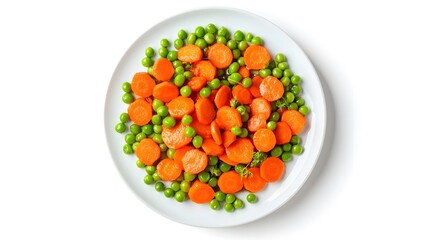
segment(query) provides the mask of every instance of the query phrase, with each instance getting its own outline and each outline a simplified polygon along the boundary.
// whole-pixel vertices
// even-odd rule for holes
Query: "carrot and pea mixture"
[[[189,200],[197,204],[208,204],[212,210],[223,209],[228,212],[243,208],[246,203],[237,197],[237,193],[247,191],[246,199],[247,203],[255,203],[257,199],[256,193],[263,190],[269,183],[279,181],[285,174],[287,162],[303,152],[300,134],[306,126],[306,116],[310,111],[302,97],[301,78],[293,73],[284,54],[278,53],[273,56],[264,45],[261,37],[238,30],[232,33],[225,27],[217,27],[213,24],[208,24],[205,28],[199,25],[192,33],[180,29],[174,42],[163,38],[158,49],[147,47],[142,60],[143,70],[134,74],[129,82],[124,82],[122,86],[123,93],[122,100],[128,106],[127,111],[121,114],[114,130],[124,135],[125,144],[123,150],[125,154],[135,154],[137,167],[145,169],[144,183],[154,186],[155,190],[179,202]]]

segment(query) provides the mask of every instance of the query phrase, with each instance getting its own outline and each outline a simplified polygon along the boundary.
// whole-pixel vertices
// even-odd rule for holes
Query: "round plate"
[[[325,132],[326,114],[325,100],[320,81],[314,68],[305,54],[291,38],[277,26],[262,17],[240,10],[227,8],[217,8],[213,9],[201,9],[180,14],[165,20],[145,32],[128,50],[120,61],[112,77],[107,93],[105,105],[105,129],[108,145],[114,162],[125,181],[132,190],[144,203],[158,213],[172,220],[188,225],[203,227],[216,227],[233,226],[251,222],[261,218],[275,211],[292,198],[306,181],[314,167],[322,147]],[[302,96],[312,111],[307,118],[307,125],[301,134],[304,148],[303,154],[294,157],[292,161],[288,162],[286,172],[280,181],[267,184],[266,188],[257,194],[258,202],[254,204],[247,203],[245,199],[246,193],[237,194],[245,203],[245,208],[229,213],[223,210],[217,211],[212,210],[207,204],[200,205],[189,201],[178,203],[172,198],[167,198],[161,193],[154,190],[154,186],[144,184],[143,179],[146,173],[135,165],[137,159],[134,154],[130,155],[123,154],[124,135],[116,132],[114,128],[119,121],[119,115],[127,110],[127,105],[122,102],[121,98],[122,94],[121,86],[124,81],[130,81],[135,73],[146,69],[140,64],[146,48],[151,46],[158,50],[160,39],[166,38],[172,41],[177,38],[177,33],[181,28],[191,33],[198,25],[205,26],[210,23],[227,27],[230,31],[241,30],[246,33],[250,32],[255,36],[260,36],[271,54],[282,53],[286,55],[290,68],[294,73],[301,76],[303,92]]]

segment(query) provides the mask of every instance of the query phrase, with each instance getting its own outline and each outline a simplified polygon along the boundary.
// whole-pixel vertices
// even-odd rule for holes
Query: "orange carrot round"
[[[152,74],[157,80],[162,81],[169,81],[172,77],[174,74],[174,69],[173,65],[168,59],[164,58],[158,58],[152,67]]]
[[[215,108],[214,105],[209,99],[205,98],[200,98],[195,104],[195,112],[199,122],[201,122],[203,124],[211,124],[212,120],[215,118],[216,114]]]
[[[159,175],[160,178],[165,181],[175,181],[181,174],[182,170],[178,163],[172,159],[166,158],[162,160],[157,164],[157,171]]]
[[[194,92],[199,91],[206,85],[207,81],[205,77],[199,76],[193,76],[187,83],[187,84]]]
[[[208,124],[204,124],[199,121],[196,114],[194,113],[192,116],[193,120],[191,124],[189,125],[192,127],[196,130],[197,134],[204,138],[208,138],[211,137],[211,126]]]
[[[219,43],[215,43],[208,48],[207,54],[208,58],[215,67],[222,69],[226,68],[231,64],[233,60],[233,56],[232,52],[225,44]]]
[[[153,97],[167,103],[169,102],[178,96],[179,96],[179,90],[177,86],[171,82],[163,82],[156,85],[153,90]]]
[[[187,126],[181,123],[177,124],[172,128],[165,128],[164,126],[161,134],[163,142],[170,148],[177,149],[178,149],[188,144],[192,141],[192,138],[186,136],[185,134],[185,130]]]
[[[220,108],[219,108],[216,114],[216,119],[217,123],[221,129],[229,131],[231,127],[237,126],[238,127],[242,127],[242,122],[240,113],[235,109],[228,106],[224,106]]]
[[[282,113],[281,121],[286,122],[289,126],[291,129],[293,134],[296,135],[300,133],[303,129],[304,128],[306,123],[306,119],[299,111],[295,110],[287,110]]]
[[[266,124],[265,115],[263,114],[256,114],[251,117],[250,118],[247,123],[248,130],[251,132],[255,132],[260,129],[266,128]]]
[[[203,77],[208,81],[210,81],[212,80],[216,77],[217,71],[216,67],[209,61],[207,60],[202,60],[193,64],[193,68],[189,69],[195,74],[193,75]]]
[[[264,128],[265,129],[261,129],[257,130],[253,136],[253,143],[256,149],[260,151],[267,152],[271,151],[275,146],[276,144],[276,139],[275,134],[271,130]]]
[[[137,99],[129,105],[128,109],[128,113],[131,120],[136,124],[140,126],[141,126],[145,125],[151,121],[152,115],[152,105],[143,99],[139,98],[140,99]]]
[[[268,51],[265,47],[258,45],[250,45],[245,51],[244,55],[244,59],[245,65],[249,68],[247,69],[255,70],[259,70],[265,68],[271,59],[271,57]]]
[[[292,132],[288,124],[285,122],[279,121],[281,122],[277,122],[275,130],[273,131],[276,137],[276,144],[279,145],[285,144],[289,142],[290,142],[292,136]]]
[[[254,168],[248,168],[248,171],[252,174],[250,174],[246,177],[243,179],[244,189],[248,190],[247,191],[255,193],[260,191],[266,187],[267,183],[267,181],[261,177],[260,172],[260,168],[256,167],[252,167]]]
[[[258,75],[252,78],[252,84],[249,90],[253,96],[254,97],[256,98],[261,97],[260,89],[260,85],[263,79],[261,76]]]
[[[267,76],[267,77],[263,79],[260,85],[260,92],[263,98],[264,98],[269,101],[275,101],[279,99],[283,96],[284,91],[284,87],[282,83],[276,77],[272,76]]]
[[[190,150],[194,149],[194,147],[187,145],[180,148],[176,149],[173,159],[178,163],[181,168],[182,170],[183,168],[183,162],[182,160],[185,154]]]
[[[217,108],[220,108],[224,106],[229,106],[230,100],[232,99],[232,95],[231,90],[230,88],[224,85],[220,87],[215,96],[215,97],[214,101]]]
[[[228,164],[228,165],[235,166],[239,164],[238,162],[232,161],[231,158],[230,160],[226,154],[223,154],[219,156],[219,159],[224,162]]]
[[[221,145],[222,143],[222,137],[219,126],[218,125],[216,121],[212,121],[210,126],[211,128],[211,134],[213,139],[217,145]]]
[[[271,112],[271,103],[264,98],[260,97],[258,98],[253,99],[250,105],[250,112],[252,116],[257,114],[261,114],[264,116],[265,120],[269,119]]]
[[[136,149],[135,153],[140,162],[144,163],[145,165],[152,166],[160,157],[161,151],[159,145],[156,143],[150,138],[146,138],[142,140],[141,141]]]
[[[243,77],[241,78],[246,78],[250,76],[250,72],[245,66],[241,66],[238,71],[238,73]]]
[[[236,135],[234,134],[230,131],[224,131],[222,134],[222,140],[224,147],[229,147],[236,139]]]
[[[184,46],[179,49],[178,50],[178,59],[183,62],[193,63],[201,60],[203,56],[203,51],[198,46],[191,44]]]
[[[246,164],[251,162],[253,156],[254,146],[249,138],[237,138],[230,146],[225,149],[225,151],[229,159],[235,162]]]
[[[224,147],[217,144],[216,143],[212,138],[205,138],[202,144],[202,148],[207,155],[214,156],[219,156],[223,154],[224,152]]]
[[[209,184],[205,183],[202,182],[197,179],[192,184],[192,185],[189,190],[188,195],[189,199],[195,203],[200,204],[208,203],[209,202],[214,198],[215,194],[214,190],[213,189]]]
[[[262,163],[260,167],[260,176],[268,182],[274,182],[279,180],[283,175],[285,171],[285,165],[283,161],[276,157],[267,157]]]
[[[168,111],[171,116],[175,118],[179,118],[179,119],[186,115],[190,115],[194,112],[195,106],[194,108],[194,103],[192,99],[187,97],[179,96],[169,102],[167,106],[168,106]]]
[[[143,98],[145,98],[151,96],[154,88],[156,84],[155,81],[148,73],[144,72],[137,72],[133,77],[131,84],[131,90],[137,95]]]
[[[218,185],[220,189],[223,193],[232,194],[236,193],[242,190],[243,188],[243,182],[241,177],[235,170],[232,170],[225,172],[220,175],[218,181]]]
[[[233,94],[234,99],[238,100],[241,104],[246,104],[246,105],[251,103],[253,97],[249,89],[245,88],[241,85],[236,85],[232,91],[232,96]]]
[[[203,171],[204,171],[208,164],[208,159],[207,155],[204,152],[197,149],[193,149],[186,152],[182,159],[184,171],[191,174],[197,174]]]

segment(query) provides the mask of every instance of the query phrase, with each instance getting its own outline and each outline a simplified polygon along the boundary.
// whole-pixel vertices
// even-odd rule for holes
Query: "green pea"
[[[224,206],[224,210],[227,212],[234,212],[235,210],[235,209],[232,203],[226,203]]]
[[[251,41],[253,38],[253,34],[249,32],[250,33],[246,33],[245,38],[245,39],[247,42],[251,42]]]
[[[195,45],[202,49],[205,49],[203,48],[207,47],[207,43],[204,39],[200,38],[198,38],[195,43]]]
[[[185,193],[182,191],[177,191],[174,196],[175,200],[178,202],[184,202],[186,199],[186,193]]]
[[[139,144],[139,142],[134,142],[132,145],[133,152],[135,152]]]
[[[262,37],[256,36],[252,38],[251,43],[253,45],[261,45],[263,42],[261,38]]]
[[[193,120],[192,116],[188,115],[184,115],[186,116],[183,116],[181,122],[182,120],[182,124],[186,125],[190,125],[191,124]]]
[[[147,174],[149,175],[153,175],[156,171],[156,167],[154,166],[146,166],[146,170],[145,168]]]
[[[181,96],[188,97],[192,94],[192,90],[189,86],[185,85],[187,86],[183,86],[180,88],[180,92]]]
[[[279,53],[275,55],[275,61],[278,63],[285,62],[286,60],[286,58],[284,54],[280,53]]]
[[[167,59],[171,61],[175,61],[176,60],[178,56],[178,52],[173,50],[174,51],[169,51],[167,55]]]
[[[245,57],[240,57],[237,59],[237,63],[238,62],[240,66],[244,66],[245,65],[244,58]]]
[[[285,71],[284,69],[283,75],[289,77],[290,78],[294,75],[292,71],[290,69],[286,69]]]
[[[215,40],[215,36],[211,33],[206,33],[203,38],[204,38],[205,42],[208,44],[212,44]]]
[[[228,68],[228,73],[230,74],[238,72],[238,71],[240,67],[241,66],[237,63],[239,62],[233,62],[233,64],[232,62]]]
[[[276,122],[274,121],[269,121],[267,124],[267,129],[274,131],[276,128]]]
[[[164,196],[168,198],[174,197],[173,196],[174,194],[174,190],[170,188],[165,188],[164,192]]]
[[[273,67],[272,74],[273,76],[280,79],[283,75],[283,72],[280,68],[276,67],[274,69]]]
[[[234,35],[234,39],[237,41],[241,41],[244,40],[244,36],[245,37],[243,32],[240,30],[236,30],[238,31],[235,31]]]
[[[150,58],[154,57],[155,53],[154,49],[151,47],[147,47],[145,50],[145,55],[149,58]]]
[[[233,194],[228,194],[230,193],[226,194],[225,201],[227,203],[232,203],[236,200],[236,196]]]
[[[212,33],[212,34],[216,33],[217,29],[215,25],[213,23],[209,23],[206,27],[205,29],[207,33]]]
[[[232,85],[238,84],[241,80],[242,77],[241,76],[239,73],[232,73],[232,74],[228,76],[228,79],[229,83],[234,84]]]
[[[225,37],[221,36],[217,36],[216,38],[216,42],[219,43],[226,44],[227,43],[227,39]]]
[[[184,68],[181,61],[180,60],[176,60],[172,62],[174,69],[175,67],[175,72],[178,73],[184,73],[182,72],[178,72],[178,69],[176,68],[179,68],[184,71]]]
[[[237,198],[233,203],[234,208],[236,209],[240,209],[244,207],[244,204],[242,200]]]
[[[135,135],[136,135],[141,132],[141,128],[140,126],[136,124],[132,124],[130,127],[130,132]]]
[[[235,59],[239,59],[237,58],[241,57],[241,51],[238,49],[233,49],[232,51],[234,60]]]
[[[187,40],[188,44],[194,44],[197,38],[196,34],[194,33],[189,33],[187,36]]]
[[[192,127],[189,126],[185,128],[185,136],[190,137],[188,138],[193,138],[196,134],[196,130]]]
[[[176,181],[175,181],[171,183],[170,187],[176,192],[180,190],[180,183]]]
[[[161,100],[155,99],[154,99],[152,103],[152,107],[154,111],[155,109],[155,111],[159,108],[157,107],[164,106],[164,104]]]
[[[127,143],[127,145],[126,143],[123,147],[123,152],[126,154],[132,154],[133,152],[132,145]]]
[[[176,122],[175,118],[171,116],[169,116],[165,117],[162,121],[162,125],[167,128],[171,128],[175,126]]]
[[[227,47],[231,49],[232,50],[237,48],[237,42],[231,39],[232,40],[228,40],[227,43]]]
[[[271,70],[267,68],[265,69],[263,69],[259,70],[259,75],[263,78],[267,77],[267,76],[271,75]]]
[[[142,132],[146,134],[147,135],[149,135],[153,133],[153,125],[149,124],[145,125],[142,127]]]
[[[248,48],[248,44],[247,42],[243,40],[244,41],[240,41],[238,44],[238,49],[243,52]]]
[[[257,198],[255,194],[253,193],[249,193],[246,197],[247,202],[251,203],[255,203],[257,200]]]
[[[295,75],[291,77],[291,81],[293,85],[294,83],[296,85],[300,83],[301,81],[301,80],[300,76],[296,75]]]
[[[287,87],[288,86],[290,85],[290,78],[286,76],[284,76],[279,80],[282,82],[283,86]]]
[[[161,57],[165,57],[163,58],[167,57],[168,53],[169,52],[167,48],[163,47],[162,47],[158,49],[158,53]]]
[[[291,110],[297,110],[298,109],[298,105],[295,103],[291,103],[288,105],[288,109]]]
[[[301,138],[297,135],[293,135],[290,141],[291,144],[293,145],[297,145],[301,143]]]
[[[153,65],[154,63],[152,59],[148,57],[144,57],[143,59],[142,57],[141,64],[145,67],[149,67]]]
[[[231,169],[231,165],[227,164],[228,163],[221,162],[219,166],[219,168],[222,172],[226,172],[230,170]]]
[[[190,71],[186,71],[182,74],[186,77],[184,78],[188,80],[191,79],[193,77],[193,73]]]
[[[203,138],[201,136],[197,135],[193,137],[192,142],[192,143],[195,148],[199,148],[201,147],[203,142]],[[185,135],[186,133],[186,128],[185,130]]]
[[[121,122],[119,124],[118,122],[115,126],[115,131],[119,133],[122,133],[126,131],[126,129],[127,129],[125,124]]]
[[[185,80],[186,80],[184,75],[183,74],[179,74],[175,76],[173,81],[176,86],[179,87],[183,86],[184,82],[185,84]]]
[[[278,122],[280,119],[280,115],[279,113],[275,111],[276,112],[272,112],[269,119],[271,121]]]
[[[154,181],[153,177],[151,176],[153,175],[146,175],[144,178],[144,183],[148,185],[151,185]]]
[[[298,110],[301,114],[305,116],[306,115],[308,114],[310,110],[309,107],[304,105],[305,106],[300,106]]]
[[[252,84],[252,79],[249,77],[247,77],[243,79],[242,82],[242,86],[245,88],[250,88]]]
[[[286,94],[285,94],[287,102],[292,103],[294,101],[295,97],[295,95],[291,92],[286,92]]]
[[[271,156],[278,157],[280,157],[283,151],[282,148],[283,147],[277,146],[273,148],[270,152]]]
[[[204,36],[206,32],[205,31],[204,27],[200,26],[197,26],[194,32],[195,32],[196,36],[200,38]]]
[[[293,145],[292,148],[292,150],[291,150],[293,154],[298,155],[299,155],[303,152],[303,148],[299,145]]]
[[[223,202],[225,200],[226,196],[226,194],[220,191],[217,191],[215,194],[215,199],[219,201],[219,202]]]
[[[131,90],[131,84],[128,82],[124,82],[122,85],[122,89],[125,93],[129,93]]]
[[[205,87],[201,89],[199,93],[202,98],[207,98],[209,97],[211,93],[211,89],[209,87]]]
[[[184,43],[182,39],[180,38],[176,39],[174,42],[174,46],[177,50],[181,48],[182,46],[183,48]]]
[[[196,174],[192,174],[185,172],[184,173],[184,180],[191,182],[198,176]]]
[[[129,121],[130,120],[129,117],[128,113],[127,113],[123,112],[125,113],[120,114],[119,118],[120,122],[125,123]]]
[[[215,177],[211,177],[208,182],[208,184],[212,187],[216,187],[218,182],[217,178]]]
[[[162,117],[159,115],[157,114],[152,116],[151,122],[156,125],[160,125],[162,122]]]
[[[209,166],[213,166],[217,165],[218,161],[218,157],[214,156],[209,156],[209,160],[208,164]]]
[[[180,184],[180,190],[186,193],[187,192],[189,192],[190,186],[190,182],[188,181],[182,181]]]
[[[288,63],[286,62],[282,62],[278,64],[277,67],[281,70],[283,71],[287,69],[288,67]]]
[[[124,93],[122,96],[122,101],[127,104],[129,104],[133,102],[134,100],[134,98],[132,94],[127,92],[128,93]]]
[[[214,89],[218,89],[219,88],[221,84],[219,79],[217,78],[214,79],[206,84],[210,87],[210,88],[214,90]]]
[[[205,171],[198,173],[198,177],[199,181],[203,182],[205,183],[209,181],[210,177],[210,173],[209,173]]]
[[[168,108],[165,106],[162,106],[158,107],[156,111],[158,115],[161,115],[159,116],[164,117],[168,115]]]
[[[292,158],[292,153],[288,151],[286,153],[286,151],[282,153],[281,158],[283,162],[289,162]]]
[[[163,47],[169,47],[170,43],[168,39],[164,38],[162,40],[161,38],[160,45]]]
[[[231,127],[230,131],[235,135],[237,136],[241,134],[242,130],[241,128],[237,126],[232,126],[234,127]]]
[[[238,106],[236,109],[240,114],[241,115],[245,114],[246,112],[246,108],[245,107],[241,105],[242,106]]]
[[[218,210],[222,207],[221,206],[218,200],[214,199],[212,199],[209,203],[210,208],[214,210]]]
[[[217,34],[218,35],[226,38],[229,37],[229,33],[230,34],[228,29],[225,27],[222,26],[218,29]]]
[[[157,182],[155,185],[155,190],[159,192],[161,192],[165,190],[165,186],[163,182]]]
[[[159,144],[159,145],[161,152],[166,152],[168,150],[168,146],[164,143],[163,143]]]
[[[283,151],[287,152],[285,151],[290,151],[292,147],[293,146],[289,143],[287,143],[283,145],[282,146]]]
[[[139,168],[144,168],[146,165],[142,162],[140,160],[136,160],[136,166]]]
[[[221,80],[221,85],[224,85],[230,87],[230,84],[228,80]]]
[[[126,134],[124,138],[125,142],[129,144],[133,144],[135,141],[135,135],[131,133],[127,134]]]
[[[240,133],[239,137],[244,138],[248,136],[248,130],[246,128],[242,128],[241,131],[241,135]]]
[[[182,29],[180,31],[179,29],[177,36],[180,37],[178,38],[183,40],[186,39],[187,35],[186,31]]]
[[[156,132],[152,139],[154,139],[152,140],[159,144],[163,143],[163,140],[161,134],[157,133]]]
[[[241,116],[242,122],[247,122],[249,120],[250,116],[247,112],[245,113]]]
[[[296,102],[298,106],[303,106],[305,104],[305,100],[304,99],[300,97],[296,97],[295,100],[295,104]]]

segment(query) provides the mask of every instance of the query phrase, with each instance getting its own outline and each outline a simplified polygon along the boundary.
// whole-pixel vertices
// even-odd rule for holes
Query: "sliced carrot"
[[[237,138],[230,146],[225,149],[225,151],[229,159],[235,162],[246,164],[250,162],[251,162],[253,156],[254,146],[249,138]]]
[[[215,67],[222,69],[226,68],[232,63],[233,59],[233,55],[231,50],[225,44],[219,43],[215,43],[208,48],[207,54],[208,58],[212,63]]]
[[[245,51],[244,56],[244,60],[245,64],[249,69],[254,70],[259,70],[265,68],[271,59],[271,57],[268,51],[265,47],[258,45],[250,45]]]
[[[223,193],[232,194],[236,193],[242,190],[243,188],[243,182],[241,177],[235,170],[232,170],[225,172],[220,175],[218,181],[218,185],[220,189]]]
[[[305,126],[306,122],[306,119],[299,111],[295,110],[287,110],[283,112],[281,119],[281,121],[283,121],[287,123],[291,129],[293,134],[297,135],[298,134],[302,131]]]
[[[209,61],[207,60],[202,60],[193,64],[193,68],[190,69],[191,72],[196,76],[204,77],[207,81],[211,81],[212,80],[216,77],[217,71],[216,67]]]
[[[245,88],[241,85],[236,85],[232,91],[233,98],[237,100],[242,104],[246,104],[246,105],[251,103],[253,97],[249,89]]]
[[[172,159],[168,158],[166,158],[162,160],[157,164],[157,171],[159,175],[160,178],[165,181],[174,181],[181,175],[182,171],[182,169],[177,162]]]
[[[133,77],[131,84],[131,88],[132,92],[141,97],[144,98],[151,96],[154,88],[156,84],[155,81],[148,73],[144,72],[137,72]]]
[[[152,115],[152,105],[143,99],[139,98],[140,99],[137,99],[129,105],[128,109],[128,113],[131,120],[136,124],[140,126],[141,126],[145,125],[151,121]]]
[[[210,95],[208,99],[213,102],[214,102],[214,100],[218,91],[219,90],[215,89],[213,90],[212,90]]]
[[[241,66],[238,71],[238,73],[243,77],[241,78],[246,78],[250,76],[250,72],[245,66]]]
[[[255,132],[260,129],[266,128],[266,122],[265,115],[263,114],[256,114],[252,116],[251,116],[247,123],[248,130],[251,132]]]
[[[244,189],[254,193],[258,192],[265,188],[267,184],[267,181],[261,177],[260,172],[260,168],[256,167],[252,167],[254,168],[248,168],[248,170],[251,174],[246,177],[243,179]]]
[[[224,152],[224,147],[217,144],[216,143],[212,138],[206,138],[203,140],[202,147],[202,148],[207,155],[214,156],[219,156],[223,154]]]
[[[214,105],[209,99],[205,98],[200,98],[195,104],[195,112],[199,122],[201,122],[203,124],[210,124],[215,117],[216,115],[216,113]]]
[[[283,161],[276,157],[267,157],[262,163],[260,167],[260,176],[268,182],[274,182],[279,180],[283,175],[285,171],[285,165]]]
[[[165,128],[164,126],[161,134],[163,142],[170,148],[177,149],[178,149],[188,144],[192,141],[192,138],[186,136],[185,134],[185,130],[187,126],[181,123],[177,124],[172,128]]]
[[[192,116],[193,120],[191,124],[189,125],[192,127],[196,130],[197,134],[204,138],[207,138],[211,137],[211,126],[208,124],[204,124],[199,121],[195,113]]]
[[[265,129],[261,129],[257,130],[253,136],[253,143],[256,149],[260,151],[267,152],[271,151],[275,146],[276,144],[276,139],[275,134],[271,130],[264,128]]]
[[[213,139],[217,145],[221,145],[222,143],[222,137],[219,126],[218,125],[216,121],[212,121],[210,126],[211,128],[211,134]]]
[[[232,99],[232,95],[231,90],[230,88],[224,85],[222,86],[221,86],[217,92],[215,97],[214,102],[217,108],[220,108],[224,106],[229,106],[230,100]]]
[[[251,93],[255,98],[260,97],[261,97],[260,89],[260,85],[263,79],[261,76],[258,75],[252,78],[252,84],[250,88],[249,89]]]
[[[292,136],[292,132],[289,126],[286,122],[278,121],[280,122],[277,122],[275,130],[273,131],[276,137],[276,144],[279,145],[285,144],[289,142],[290,141]]]
[[[174,74],[174,68],[172,63],[166,58],[158,58],[152,67],[152,74],[157,80],[162,81],[169,81],[172,77]]]
[[[202,49],[197,46],[192,44],[188,44],[178,49],[178,59],[183,62],[193,63],[198,61],[202,59],[203,55],[203,53]]]
[[[191,91],[197,92],[199,91],[206,85],[207,81],[205,77],[199,76],[193,76],[187,83],[187,85],[193,90]]]
[[[230,160],[226,154],[223,154],[219,156],[219,159],[224,162],[231,166],[235,166],[239,164],[238,162],[232,161],[231,158]]]
[[[252,116],[258,114],[262,114],[265,118],[265,120],[269,119],[271,112],[271,103],[264,98],[260,97],[252,100],[252,102],[250,105],[250,112]]]
[[[229,147],[236,139],[236,135],[234,134],[230,131],[224,131],[222,134],[222,140],[224,147]]]
[[[209,202],[213,199],[215,195],[215,191],[213,189],[209,184],[205,183],[202,182],[197,179],[192,184],[192,185],[189,190],[188,195],[189,199],[195,203],[200,204],[208,203]]]
[[[260,92],[262,96],[262,97],[271,102],[280,99],[283,95],[284,91],[284,87],[282,83],[276,77],[272,76],[266,76],[262,81],[260,85]]]
[[[242,122],[240,113],[235,109],[231,107],[227,106],[222,106],[224,107],[219,108],[216,115],[216,119],[217,123],[221,129],[229,131],[231,127],[237,126],[238,127],[242,127]]]
[[[185,154],[190,150],[194,149],[194,147],[187,145],[182,147],[178,149],[177,148],[174,154],[174,160],[178,163],[182,170],[183,168],[183,162],[182,160]]]
[[[169,102],[178,96],[179,96],[179,90],[177,86],[171,82],[163,82],[156,85],[153,90],[153,97],[167,103]]]
[[[186,115],[190,115],[194,112],[194,108],[195,109],[193,100],[191,98],[180,96],[178,96],[169,102],[167,106],[168,107],[168,111],[171,116],[175,118],[179,118],[179,119]]]
[[[202,151],[197,149],[193,149],[186,152],[182,159],[184,171],[191,174],[197,174],[203,171],[204,171],[207,166],[208,162],[208,158],[206,154]]]
[[[151,166],[160,158],[161,152],[159,145],[156,143],[150,138],[146,138],[142,140],[141,140],[136,149],[135,153],[140,162],[144,163],[146,165]]]

